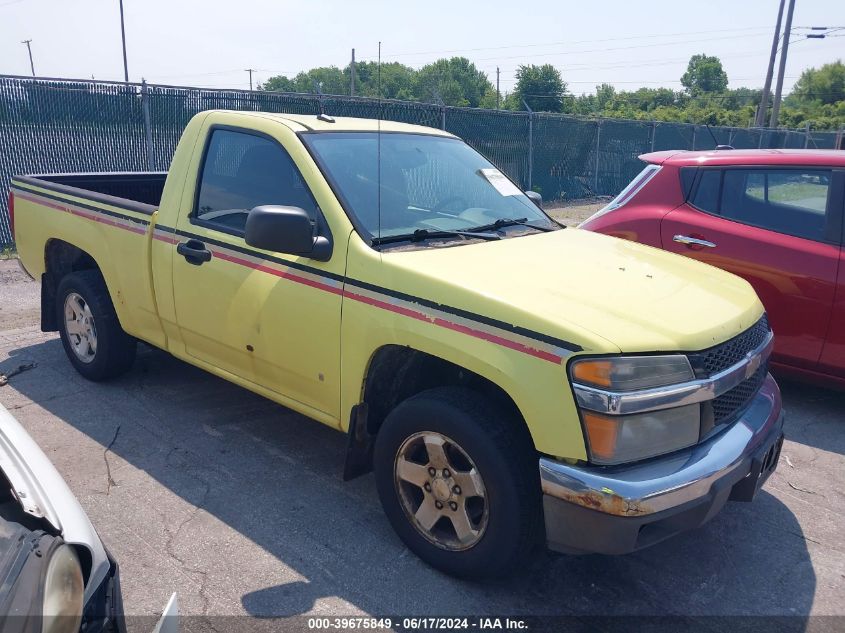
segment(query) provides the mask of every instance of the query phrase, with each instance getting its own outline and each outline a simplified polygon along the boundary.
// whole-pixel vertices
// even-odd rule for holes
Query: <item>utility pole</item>
[[[779,39],[785,0],[780,0],[777,20],[774,32],[769,62],[765,81],[759,106],[756,114],[755,127],[764,127],[767,112],[773,74]]]
[[[123,60],[124,68],[125,82],[128,83],[128,67],[126,45],[125,27],[124,20],[124,15],[123,0],[119,0],[120,10],[121,29],[122,41]]]
[[[350,90],[350,95],[353,96],[355,95],[355,74],[356,70],[355,61],[355,50],[356,49],[352,48],[351,53],[351,59],[350,72],[351,79]]]
[[[528,121],[529,125],[528,134],[528,168],[527,189],[530,190],[533,188],[533,151],[534,147],[533,140],[533,117],[534,113],[524,98],[522,102],[528,114]]]
[[[496,108],[497,110],[500,109],[500,89],[499,84],[500,74],[500,70],[498,66],[497,65],[496,72],[496,79],[497,77],[496,84],[497,97]]]
[[[789,0],[789,4],[787,13],[780,59],[779,64],[778,78],[774,98],[770,122],[769,126],[772,128],[777,128],[784,76],[790,38],[790,34],[795,3],[795,0]]]
[[[255,69],[249,68],[244,71],[249,73],[249,81],[250,91],[253,91],[253,72],[255,72]]]
[[[34,65],[31,50],[31,45],[32,39],[28,39],[21,42],[25,44],[28,50],[32,76],[34,77],[35,75]]]

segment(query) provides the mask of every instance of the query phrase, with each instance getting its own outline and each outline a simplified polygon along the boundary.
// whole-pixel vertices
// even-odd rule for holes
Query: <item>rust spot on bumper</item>
[[[653,513],[654,511],[648,504],[633,500],[625,499],[611,492],[606,493],[589,490],[578,492],[563,491],[558,488],[552,494],[550,490],[544,490],[544,492],[568,502],[608,514],[619,516],[639,516]]]

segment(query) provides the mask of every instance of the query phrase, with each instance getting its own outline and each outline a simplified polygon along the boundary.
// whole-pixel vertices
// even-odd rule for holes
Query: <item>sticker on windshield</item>
[[[502,196],[512,196],[522,194],[519,188],[515,185],[497,169],[493,168],[489,168],[479,170],[482,176],[484,176]]]

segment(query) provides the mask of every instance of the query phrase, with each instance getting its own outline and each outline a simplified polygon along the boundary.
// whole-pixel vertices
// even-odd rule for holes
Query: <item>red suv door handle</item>
[[[698,247],[714,248],[718,245],[710,241],[690,236],[682,235],[675,235],[673,239],[674,242],[686,245],[691,248]]]

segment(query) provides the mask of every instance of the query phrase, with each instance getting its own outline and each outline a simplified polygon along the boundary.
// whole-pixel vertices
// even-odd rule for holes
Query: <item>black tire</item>
[[[57,322],[61,339],[67,356],[74,368],[84,377],[93,381],[102,381],[114,378],[126,372],[131,366],[134,360],[136,351],[136,339],[126,334],[121,327],[104,280],[100,272],[96,270],[85,270],[67,274],[59,283],[56,295]],[[71,339],[78,340],[76,336],[68,333],[65,315],[65,302],[72,293],[79,295],[90,310],[95,328],[96,348],[91,359],[87,362],[82,360],[75,350]]]
[[[527,563],[538,536],[541,523],[541,494],[537,454],[523,421],[496,402],[468,389],[453,387],[442,387],[425,391],[404,401],[388,415],[377,436],[374,452],[374,468],[377,488],[384,511],[401,540],[426,563],[450,575],[479,579],[508,575]],[[420,531],[412,518],[400,489],[406,483],[397,481],[394,471],[397,457],[408,439],[422,432],[432,432],[453,440],[471,461],[481,476],[486,492],[486,525],[477,541],[466,549],[450,549],[435,542]],[[429,492],[417,487],[421,504]],[[448,530],[451,519],[445,518],[449,523],[436,523]]]

